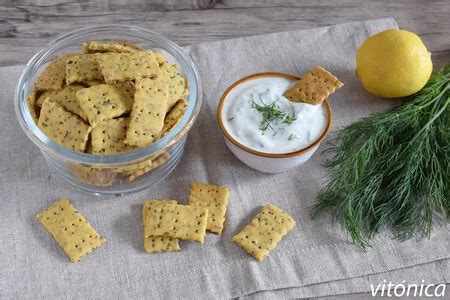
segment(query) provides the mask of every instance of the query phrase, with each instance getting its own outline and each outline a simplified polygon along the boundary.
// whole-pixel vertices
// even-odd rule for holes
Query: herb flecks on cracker
[[[143,49],[133,44],[127,42],[115,41],[92,41],[83,43],[83,53],[103,53],[107,52],[124,53],[129,53],[139,51],[143,51]]]
[[[101,74],[97,60],[99,54],[83,54],[81,55],[74,55],[70,57],[66,60],[66,83],[69,85],[73,83],[83,83],[88,81],[99,80],[103,80],[103,75]]]
[[[168,236],[185,240],[190,240],[203,243],[204,241],[206,230],[208,214],[208,209],[200,207],[195,207],[188,205],[170,204],[156,202],[150,206],[147,212],[144,231],[145,237],[158,236]]]
[[[96,248],[101,246],[105,241],[77,210],[75,209],[67,198],[63,198],[53,204],[44,211],[36,216],[38,220],[54,238],[63,249],[72,262],[76,262],[80,260]]]
[[[285,92],[284,96],[288,99],[294,102],[302,102],[314,105],[320,104],[344,84],[328,71],[321,67],[315,67],[314,69],[307,73],[290,89]]]
[[[80,105],[76,97],[76,93],[85,87],[78,85],[71,85],[69,86],[65,86],[62,90],[56,91],[46,91],[40,96],[36,102],[36,106],[41,107],[43,102],[47,98],[49,98],[60,105],[65,109],[70,112],[75,114],[82,118],[83,120],[87,121],[87,117]]]
[[[133,104],[133,98],[134,88],[131,83],[119,83],[117,84],[102,84],[79,90],[76,96],[81,107],[87,116],[90,124],[95,127],[101,120],[116,118],[130,111]]]
[[[244,227],[239,233],[232,238],[233,241],[240,246],[247,252],[259,261],[263,261],[277,245],[286,234],[295,227],[295,220],[285,212],[278,207],[272,204],[266,204],[261,210],[252,220],[249,224]]]
[[[144,236],[144,250],[148,253],[169,252],[173,252],[180,251],[179,239],[167,236]],[[146,221],[147,216],[148,212],[152,210],[152,205],[156,203],[165,204],[177,204],[176,200],[146,200],[143,205],[142,212],[144,227],[144,231],[151,235],[152,230],[151,228],[147,228]]]
[[[229,191],[227,188],[203,183],[193,182],[189,194],[189,205],[197,207],[203,207],[208,209],[208,213],[207,230],[220,235],[223,229],[225,220],[225,216],[227,209],[229,195]]]
[[[144,78],[136,81],[135,91],[135,98],[131,113],[131,118],[126,138],[125,143],[140,147],[144,147],[152,143],[156,139],[163,128],[166,111],[168,95],[168,82],[159,78],[152,79],[150,78]]]
[[[49,64],[39,76],[36,81],[35,86],[36,90],[44,91],[47,90],[57,91],[62,89],[64,85],[65,81],[65,73],[66,61],[71,55],[63,55],[54,61]]]
[[[93,129],[91,133],[92,154],[104,155],[108,155],[132,151],[138,148],[132,146],[126,145],[124,142],[129,122],[129,118],[116,118],[118,119],[101,120]]]
[[[91,131],[91,127],[85,123],[81,118],[67,111],[55,102],[47,98],[42,105],[38,122],[38,126],[47,136],[49,138],[60,145],[75,151],[84,151]]]
[[[101,71],[107,83],[124,82],[122,81],[136,80],[142,78],[150,78],[158,76],[160,73],[160,68],[152,52],[146,51],[139,51],[131,53],[109,53],[99,54],[98,59]]]

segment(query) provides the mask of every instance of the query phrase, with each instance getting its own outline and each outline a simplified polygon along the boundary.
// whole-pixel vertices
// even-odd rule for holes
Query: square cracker
[[[90,124],[95,126],[102,120],[118,117],[130,111],[133,104],[133,98],[134,88],[131,82],[125,82],[112,85],[113,84],[102,84],[79,90],[76,95],[76,96],[81,107],[86,114]]]
[[[66,60],[72,55],[63,55],[52,62],[47,66],[39,76],[35,84],[35,88],[42,91],[45,90],[51,90],[55,91],[60,90],[63,88],[65,81],[65,74]]]
[[[71,204],[68,198],[63,198],[53,204],[44,211],[37,215],[38,220],[53,237],[69,257],[72,262],[76,262],[80,260],[94,249],[102,245],[105,241],[86,220]]]
[[[106,82],[110,83],[127,81],[145,77],[156,77],[160,72],[159,66],[152,52],[146,51],[139,51],[131,53],[109,53],[99,54],[98,59],[101,71]]]
[[[129,118],[118,118],[116,119],[102,120],[93,128],[91,134],[92,154],[103,155],[108,155],[126,152],[135,150],[137,148],[133,146],[127,145],[124,142],[129,122]]]
[[[341,88],[344,84],[338,80],[334,75],[322,67],[318,66],[311,70],[310,73],[322,82],[330,92],[330,96],[337,89]]]
[[[175,204],[159,203],[152,203],[151,208],[147,213],[145,220],[145,227],[144,229],[145,237],[156,236],[168,236],[185,240],[190,240],[203,243],[206,231],[208,212],[206,208]]]
[[[284,94],[285,97],[294,102],[302,102],[314,105],[320,104],[326,99],[337,89],[344,85],[334,76],[329,72],[321,67],[316,67],[311,71],[304,75],[291,89],[287,90]]]
[[[169,131],[176,126],[184,114],[188,103],[185,99],[180,99],[167,114],[165,117],[164,122],[163,128],[161,131],[160,135],[163,136]]]
[[[92,128],[85,123],[77,116],[67,111],[55,102],[47,98],[42,105],[38,122],[38,127],[46,134],[48,138],[61,145],[72,150],[83,152],[86,148],[87,142]]]
[[[129,53],[139,51],[143,49],[135,45],[127,42],[115,41],[91,41],[83,43],[83,53],[95,53],[99,52],[101,53],[108,52],[125,53]]]
[[[62,106],[66,110],[75,114],[82,118],[83,120],[87,121],[87,116],[83,110],[80,106],[79,102],[76,97],[76,93],[85,87],[78,85],[72,85],[70,86],[65,86],[62,90],[56,91],[46,91],[40,96],[36,102],[36,106],[41,107],[44,100],[48,98]]]
[[[103,75],[101,74],[97,59],[100,54],[83,54],[79,55],[74,55],[67,59],[65,73],[66,71],[66,83],[69,85],[76,82],[83,83],[88,81],[101,80],[103,79]]]
[[[127,144],[141,147],[145,147],[154,141],[159,135],[164,125],[164,120],[166,113],[168,94],[168,85],[167,81],[160,78],[150,79],[152,78],[144,78],[136,81],[136,89],[133,107],[131,113],[131,118],[125,142]]]
[[[271,250],[275,248],[277,244],[288,232],[294,228],[295,224],[295,220],[285,212],[278,207],[272,204],[266,204],[261,210],[253,219],[250,223],[243,228],[239,233],[232,238],[233,241],[240,246],[259,261],[264,260],[269,254]]]
[[[208,213],[207,230],[221,235],[224,225],[229,195],[229,191],[227,188],[203,183],[193,182],[190,190],[188,203],[192,206],[200,207],[204,207],[208,209]]]
[[[180,251],[179,240],[175,238],[164,236],[153,236],[145,237],[144,235],[144,248],[147,253],[167,252],[171,252]],[[142,210],[143,219],[145,228],[145,221],[147,216],[147,212],[152,209],[152,204],[155,203],[178,204],[175,200],[159,200],[161,201],[153,200],[148,200],[144,202]]]

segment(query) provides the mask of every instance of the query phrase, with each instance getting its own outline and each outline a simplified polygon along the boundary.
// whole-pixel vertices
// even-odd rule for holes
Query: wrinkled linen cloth
[[[1,139],[0,156],[0,298],[149,298],[165,298],[294,297],[310,297],[370,291],[370,284],[379,284],[383,279],[437,282],[449,282],[449,229],[447,225],[437,226],[429,239],[413,239],[403,242],[392,240],[388,231],[378,235],[373,242],[373,247],[365,252],[357,249],[339,225],[333,224],[330,214],[312,220],[307,212],[324,182],[325,172],[321,165],[325,158],[322,145],[313,157],[302,166],[281,174],[265,174],[251,169],[240,162],[226,147],[216,122],[216,109],[221,95],[228,86],[240,78],[255,72],[272,71],[302,74],[317,65],[324,66],[346,84],[331,97],[333,116],[333,131],[373,112],[387,110],[393,103],[368,95],[356,77],[354,57],[358,46],[369,36],[397,25],[392,18],[369,21],[305,30],[276,33],[194,45],[186,48],[198,68],[203,84],[203,106],[197,121],[189,134],[183,158],[173,173],[157,186],[135,194],[118,198],[98,197],[82,193],[51,172],[40,152],[19,128],[13,109],[13,89],[24,66],[0,67],[0,135]],[[181,252],[150,255],[144,252],[141,206],[144,199],[175,199],[185,204],[191,181],[200,181],[227,186],[231,193],[225,229],[222,236],[208,234],[204,245],[181,241]],[[74,205],[108,241],[79,263],[72,264],[58,245],[36,220],[35,215],[63,196],[69,197]],[[231,241],[232,236],[242,229],[263,205],[270,202],[280,206],[296,219],[297,225],[279,244],[264,262],[258,262]]]

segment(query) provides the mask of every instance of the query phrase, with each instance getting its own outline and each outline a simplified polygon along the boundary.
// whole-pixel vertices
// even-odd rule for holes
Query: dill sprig
[[[260,99],[261,104],[256,103],[253,98],[250,107],[255,109],[262,114],[262,119],[260,124],[259,129],[264,132],[269,128],[273,129],[272,125],[277,124],[281,121],[283,123],[289,125],[293,123],[296,120],[294,108],[292,106],[292,115],[290,115],[286,112],[280,110],[277,104],[277,99],[270,104],[266,104]]]
[[[334,153],[332,157],[326,161],[324,165],[329,175],[326,185],[318,195],[317,202],[313,207],[312,214],[316,216],[330,207],[335,219],[341,222],[357,246],[361,248],[370,247],[370,240],[381,230],[385,228],[391,229],[395,238],[402,240],[410,238],[417,234],[429,236],[435,220],[449,220],[450,176],[450,64],[431,77],[426,86],[419,92],[407,98],[404,104],[393,108],[390,112],[373,114],[356,122],[341,130],[326,151]]]

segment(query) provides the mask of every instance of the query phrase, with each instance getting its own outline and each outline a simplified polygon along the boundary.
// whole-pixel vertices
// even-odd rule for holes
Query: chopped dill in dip
[[[255,78],[239,85],[229,94],[223,112],[224,125],[229,133],[240,143],[255,150],[268,153],[287,153],[299,150],[308,146],[318,139],[325,128],[327,119],[326,113],[322,105],[312,105],[304,103],[295,103],[290,101],[283,96],[284,91],[293,86],[294,81],[285,78],[275,77]]]

